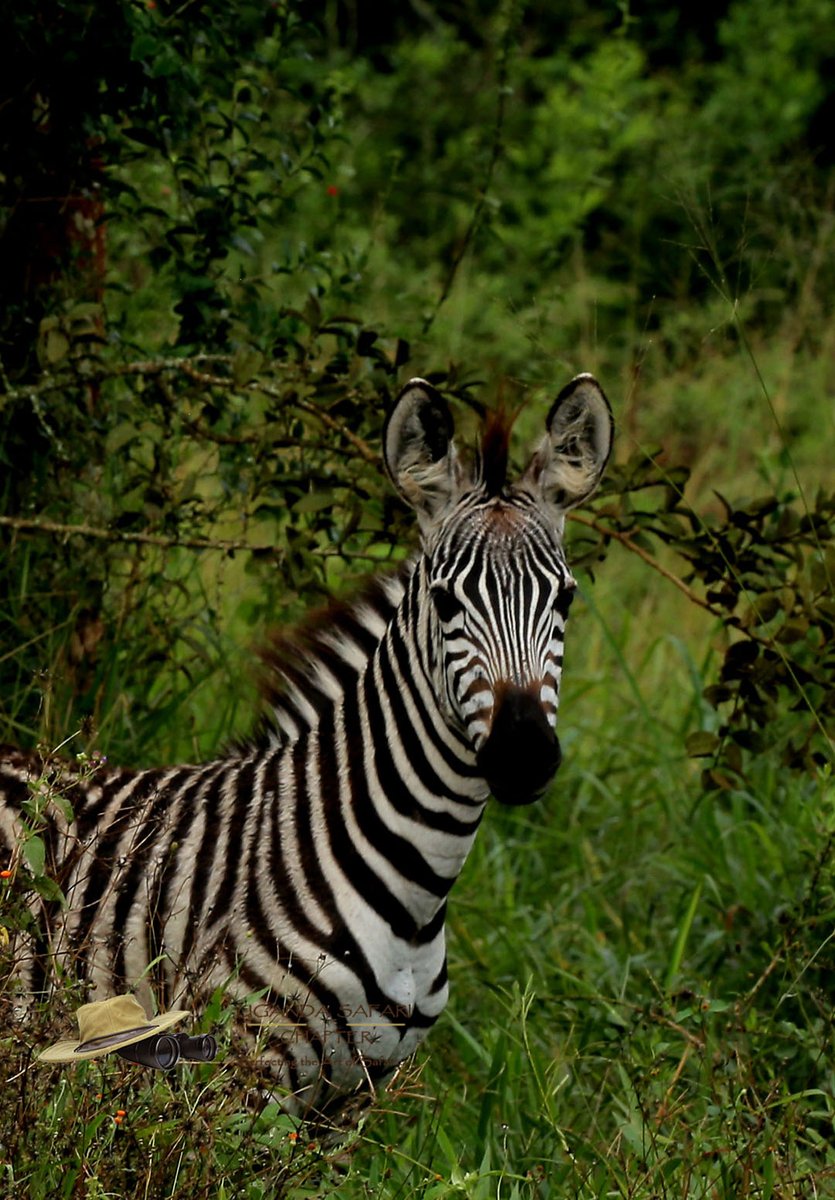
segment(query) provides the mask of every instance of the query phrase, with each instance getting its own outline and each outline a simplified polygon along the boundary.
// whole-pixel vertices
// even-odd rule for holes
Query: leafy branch
[[[835,492],[820,491],[812,508],[794,494],[764,496],[732,507],[720,497],[722,516],[699,517],[685,499],[686,470],[661,468],[653,456],[639,455],[613,471],[607,490],[593,515],[573,514],[574,521],[597,536],[576,538],[575,556],[590,562],[603,556],[611,543],[619,544],[676,587],[688,600],[715,618],[727,638],[718,677],[703,694],[718,715],[708,728],[689,734],[686,745],[691,756],[712,760],[703,774],[703,786],[727,788],[745,777],[745,756],[777,746],[786,767],[815,770],[835,758]],[[658,560],[662,547],[679,563],[677,571]]]
[[[226,553],[239,550],[253,553],[280,556],[281,550],[274,545],[252,543],[245,540],[167,536],[149,532],[113,529],[93,526],[85,523],[70,524],[53,521],[43,518],[28,518],[0,515],[0,526],[22,532],[46,534],[62,538],[78,537],[115,543],[148,545],[163,548],[181,548],[218,551]]]
[[[12,386],[4,379],[5,389],[0,395],[0,410],[4,404],[25,400],[37,405],[44,396],[66,389],[69,383],[91,385],[118,378],[137,377],[148,379],[181,375],[203,387],[238,393],[243,392],[260,393],[311,416],[325,428],[338,434],[368,463],[377,464],[378,456],[366,441],[320,406],[303,397],[292,384],[285,389],[264,378],[247,378],[250,366],[245,357],[226,354],[203,354],[186,357],[162,357],[123,363],[106,364],[92,357],[70,358],[72,342],[62,340],[53,351],[52,367],[65,358],[70,371],[45,371],[35,384]],[[278,361],[271,366],[280,369],[285,365]],[[217,367],[226,368],[226,373],[220,374]],[[216,369],[207,371],[209,364]]]

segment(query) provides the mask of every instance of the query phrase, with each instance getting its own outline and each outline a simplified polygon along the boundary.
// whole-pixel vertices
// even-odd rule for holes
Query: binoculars
[[[190,1036],[183,1034],[157,1034],[128,1046],[118,1049],[117,1053],[127,1060],[148,1067],[164,1070],[170,1070],[180,1061],[208,1062],[213,1060],[217,1053],[217,1042],[213,1035]]]

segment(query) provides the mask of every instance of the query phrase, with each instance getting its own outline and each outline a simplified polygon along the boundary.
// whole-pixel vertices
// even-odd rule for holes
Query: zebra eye
[[[434,587],[431,592],[432,599],[441,622],[446,624],[452,621],[456,616],[462,612],[463,607],[460,601],[455,597],[451,591],[441,587]]]
[[[575,596],[577,588],[576,583],[572,582],[571,584],[567,584],[558,592],[553,604],[554,611],[563,617],[563,619],[567,618],[568,613]]]

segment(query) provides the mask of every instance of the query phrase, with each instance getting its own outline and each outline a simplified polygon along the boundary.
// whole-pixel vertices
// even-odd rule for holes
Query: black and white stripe
[[[250,745],[214,763],[135,772],[99,767],[91,776],[12,753],[0,762],[0,838],[14,877],[8,885],[27,898],[39,932],[19,936],[13,973],[21,1000],[79,976],[90,1000],[133,986],[150,1003],[200,1006],[218,988],[241,1002],[242,1019],[277,1081],[305,1107],[384,1075],[415,1049],[448,1000],[444,926],[446,898],[473,842],[490,791],[505,803],[528,803],[541,794],[559,764],[556,722],[565,620],[574,584],[562,553],[564,512],[594,491],[609,455],[612,425],[608,403],[591,376],[580,376],[563,390],[547,417],[545,437],[518,482],[506,481],[507,430],[494,425],[473,465],[464,463],[453,445],[450,412],[436,391],[419,379],[405,387],[386,423],[383,454],[393,483],[419,514],[423,547],[397,576],[374,582],[359,600],[275,646],[268,659],[273,681],[270,719]],[[49,874],[67,897],[67,907],[31,891],[19,844],[37,779]]]

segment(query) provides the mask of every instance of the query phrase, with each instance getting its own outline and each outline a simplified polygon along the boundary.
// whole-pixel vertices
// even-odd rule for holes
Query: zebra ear
[[[609,402],[597,381],[589,374],[582,374],[575,377],[557,396],[546,418],[546,437],[536,452],[525,474],[524,481],[538,485],[547,499],[561,509],[569,510],[590,497],[599,483],[611,452],[614,430],[614,422]]]
[[[419,378],[413,378],[403,388],[386,420],[383,432],[383,456],[388,475],[402,497],[422,516],[433,516],[450,498],[457,480],[457,457],[452,440],[453,422],[448,406],[442,397],[430,384]]]

